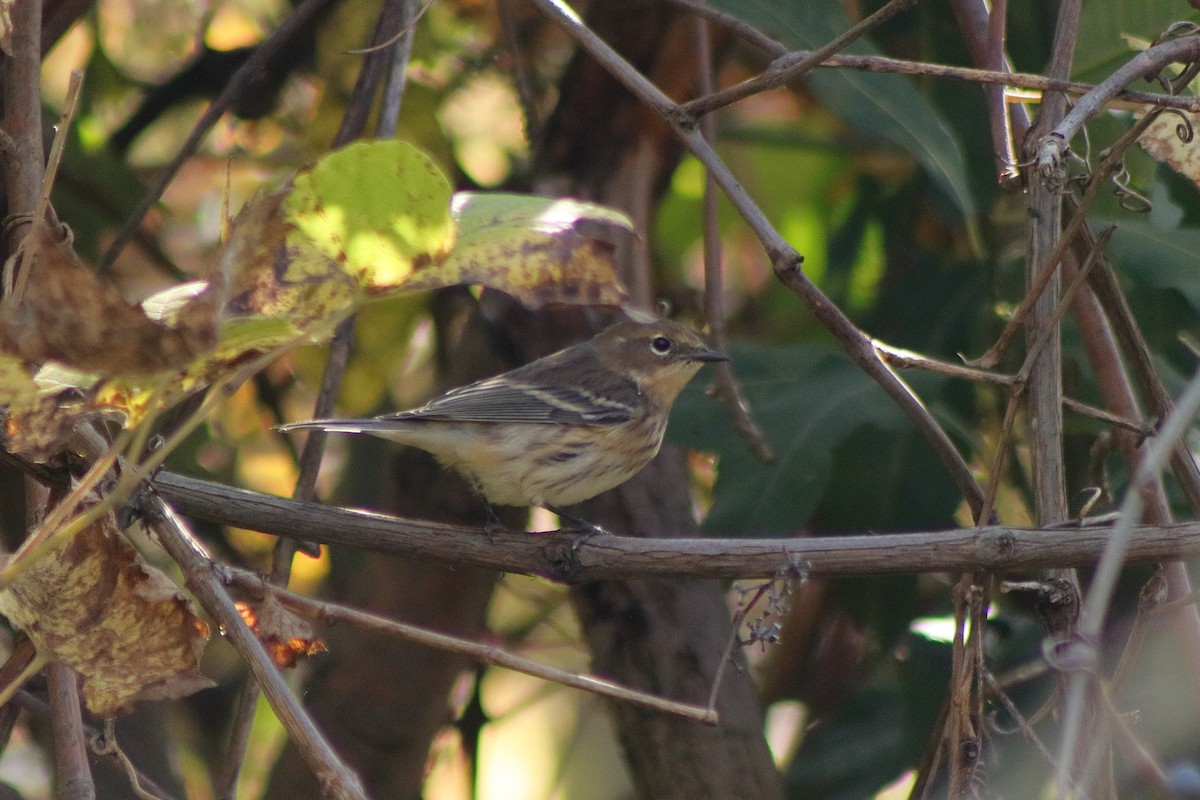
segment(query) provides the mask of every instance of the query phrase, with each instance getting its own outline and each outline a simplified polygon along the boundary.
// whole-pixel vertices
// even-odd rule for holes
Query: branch
[[[797,59],[789,55],[784,55],[772,62],[763,73],[736,85],[683,104],[678,108],[681,114],[694,118],[701,117],[740,100],[798,79],[839,51],[844,49],[870,31],[898,14],[915,6],[917,0],[891,0],[881,8],[817,50]]]
[[[186,586],[223,632],[225,638],[238,651],[257,681],[277,717],[317,778],[325,797],[353,800],[366,800],[366,794],[357,775],[344,764],[318,730],[253,632],[249,629],[211,567],[211,563],[172,508],[156,496],[149,499],[152,527],[159,541],[183,571]]]
[[[870,340],[800,269],[803,258],[778,232],[695,126],[691,125],[672,100],[581,22],[572,10],[559,0],[532,0],[548,17],[563,29],[635,96],[669,123],[682,143],[705,167],[758,238],[772,262],[777,279],[795,292],[864,372],[878,383],[913,423],[937,456],[974,512],[982,508],[983,494],[968,466],[949,437],[910,388],[878,356]]]
[[[398,638],[461,655],[478,662],[498,666],[573,688],[584,690],[604,697],[634,704],[708,724],[717,724],[719,720],[714,709],[671,700],[628,688],[602,678],[574,673],[518,656],[499,647],[440,633],[334,603],[315,600],[285,589],[243,570],[230,571],[230,579],[243,589],[260,596],[270,593],[284,606],[304,617],[330,625],[337,624],[353,625],[368,631]]]
[[[55,766],[55,796],[60,800],[96,800],[95,788],[88,764],[86,744],[75,671],[65,664],[58,662],[47,664],[46,674],[51,712],[51,725],[54,744]]]
[[[1068,673],[1060,755],[1059,796],[1064,796],[1068,775],[1062,773],[1073,764],[1084,720],[1087,691],[1099,669],[1099,645],[1108,608],[1127,553],[1131,551],[1134,537],[1132,521],[1140,518],[1146,498],[1140,488],[1157,482],[1177,443],[1182,440],[1200,406],[1200,373],[1197,373],[1184,391],[1171,415],[1150,447],[1121,506],[1119,521],[1109,537],[1083,606],[1077,632],[1057,649],[1055,655],[1058,667]]]
[[[1024,73],[1016,73],[1003,70],[979,69],[904,60],[880,56],[843,55],[830,56],[815,66],[822,68],[843,68],[871,72],[950,78],[985,84],[992,84],[1030,90],[1063,92],[1074,95],[1084,95],[1096,89],[1096,85]],[[715,22],[758,47],[775,58],[773,65],[777,71],[811,57],[813,51],[791,51],[784,45],[730,15],[691,0],[667,0],[674,4]],[[1139,105],[1153,105],[1200,113],[1200,97],[1175,95],[1120,89],[1109,100],[1117,99]],[[775,88],[787,84],[785,80],[763,88]]]
[[[852,576],[930,572],[993,571],[1033,569],[1062,565],[1085,566],[1096,562],[1110,536],[1110,529],[1100,527],[1028,529],[1000,526],[897,534],[779,538],[642,538],[598,535],[576,546],[579,532],[531,533],[520,531],[494,531],[398,518],[371,512],[298,502],[164,472],[152,484],[160,496],[181,513],[199,519],[256,530],[273,535],[355,547],[443,565],[453,570],[468,565],[539,576],[558,582],[573,583],[605,579],[688,577],[729,578],[773,578],[783,568],[798,567],[811,576]],[[1126,563],[1200,556],[1200,522],[1166,526],[1133,527]]]
[[[1066,174],[1066,158],[1070,151],[1069,144],[1087,120],[1099,113],[1127,85],[1137,78],[1155,75],[1172,62],[1200,62],[1200,36],[1190,36],[1157,44],[1138,54],[1104,81],[1079,99],[1070,113],[1065,115],[1050,131],[1040,138],[1035,155],[1038,171],[1054,190],[1061,186]]]

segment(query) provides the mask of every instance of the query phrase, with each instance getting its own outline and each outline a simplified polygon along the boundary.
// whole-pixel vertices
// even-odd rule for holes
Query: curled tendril
[[[1176,135],[1180,141],[1186,144],[1191,142],[1194,138],[1194,125],[1190,116],[1180,109],[1169,108],[1163,109],[1165,113],[1172,113],[1180,119],[1175,128]]]
[[[1114,195],[1118,198],[1120,206],[1125,210],[1135,213],[1148,213],[1152,208],[1152,204],[1149,199],[1129,186],[1130,175],[1126,169],[1122,168],[1119,173],[1113,175],[1111,179],[1114,185]]]

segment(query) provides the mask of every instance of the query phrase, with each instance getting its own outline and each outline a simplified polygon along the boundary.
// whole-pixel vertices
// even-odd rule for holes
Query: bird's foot
[[[556,514],[562,520],[581,530],[574,540],[571,545],[571,552],[575,552],[586,542],[599,535],[611,535],[608,531],[596,524],[565,511],[559,507],[546,506],[546,508]]]

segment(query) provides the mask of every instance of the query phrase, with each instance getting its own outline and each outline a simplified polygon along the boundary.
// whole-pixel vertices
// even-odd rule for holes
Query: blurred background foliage
[[[864,331],[890,344],[948,360],[983,352],[1022,293],[1025,199],[999,190],[982,93],[976,84],[819,69],[802,85],[759,95],[718,113],[719,152],[784,236],[805,256],[805,270]],[[926,530],[970,524],[952,483],[897,409],[831,342],[830,337],[775,278],[758,242],[724,200],[718,216],[726,270],[724,297],[736,371],[778,458],[764,465],[750,455],[701,379],[678,403],[669,438],[694,451],[695,503],[710,534],[739,536]],[[928,575],[814,582],[800,588],[780,646],[750,654],[769,710],[768,738],[795,798],[901,797],[931,734],[949,675],[950,578]],[[213,69],[261,41],[292,9],[284,0],[102,0],[49,51],[43,71],[47,113],[56,113],[71,68],[86,71],[86,91],[53,199],[85,258],[96,259],[155,173],[172,157],[217,86],[197,63]],[[221,239],[224,215],[326,150],[340,122],[363,44],[379,12],[377,2],[336,3],[270,84],[216,128],[177,178],[115,267],[114,278],[135,299],[208,269]],[[539,142],[527,132],[494,2],[444,0],[428,5],[418,24],[399,134],[435,155],[461,188],[530,189],[529,164]],[[467,753],[479,746],[476,798],[627,798],[618,749],[596,699],[511,674],[488,671],[479,696],[488,720],[479,743],[463,742],[452,727],[434,743],[425,797],[454,799],[471,793]],[[1119,223],[1110,254],[1170,387],[1193,366],[1177,335],[1199,330],[1200,198],[1193,184],[1138,151],[1128,157],[1132,186],[1153,201],[1153,212],[1134,215],[1106,196],[1093,224]],[[285,496],[295,480],[294,454],[269,426],[309,415],[325,356],[317,347],[297,350],[244,387],[171,463],[171,468]],[[428,298],[418,296],[373,306],[361,315],[338,413],[357,415],[418,404],[439,386]],[[697,161],[684,156],[663,189],[647,231],[656,295],[689,313],[703,285],[701,207],[704,173]],[[517,576],[502,579],[488,619],[497,638],[528,655],[582,669],[588,660],[561,589]],[[1199,16],[1179,0],[1085,0],[1073,77],[1099,81],[1172,22]],[[1200,755],[1193,703],[1171,702],[1182,664],[1167,642],[1153,641],[1124,696],[1147,723],[1138,730],[1165,763],[1190,763]],[[991,387],[904,373],[981,475],[993,456],[1005,398]],[[818,46],[882,4],[876,0],[728,0],[716,4],[799,50]],[[912,9],[850,49],[931,62],[970,63],[946,3],[929,2]],[[988,796],[1035,797],[1049,767],[1020,735],[992,733],[986,746]],[[572,49],[562,36],[524,8],[516,12],[540,115],[550,110]],[[986,642],[994,673],[1039,661],[1041,630],[1021,600],[999,599]],[[1016,0],[1009,4],[1009,51],[1018,72],[1044,69],[1058,4]],[[999,517],[1016,525],[1031,519],[1028,470],[1021,432],[1002,487]],[[1065,326],[1067,394],[1095,405],[1101,402],[1069,315]],[[1076,490],[1088,483],[1088,447],[1104,429],[1093,421],[1069,416],[1068,468]],[[232,558],[262,567],[271,543],[258,533],[215,532]],[[761,70],[763,59],[746,45],[733,44],[718,76],[727,85]],[[1132,112],[1116,109],[1089,126],[1090,152],[1097,153],[1131,125]],[[325,495],[341,480],[359,480],[344,441],[333,440],[322,478]],[[182,737],[189,760],[217,758],[221,724]],[[1027,717],[1047,698],[1051,683],[1045,676],[1010,690]],[[262,713],[254,749],[269,763],[280,733]],[[326,561],[298,560],[297,586],[308,590],[321,581]],[[209,669],[228,679],[238,666],[217,645]],[[207,797],[202,770],[189,769],[188,797]],[[248,771],[240,797],[257,797],[264,775]],[[996,730],[1014,728],[1001,709]],[[19,779],[37,796],[36,777]],[[225,704],[215,693],[197,702]]]

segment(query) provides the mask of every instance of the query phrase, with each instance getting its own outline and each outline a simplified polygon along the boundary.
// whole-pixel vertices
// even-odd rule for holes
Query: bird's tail
[[[335,433],[370,434],[378,434],[386,432],[390,428],[397,428],[396,423],[377,419],[318,419],[298,422],[275,426],[275,430],[282,432],[288,432],[298,430],[322,430]]]

